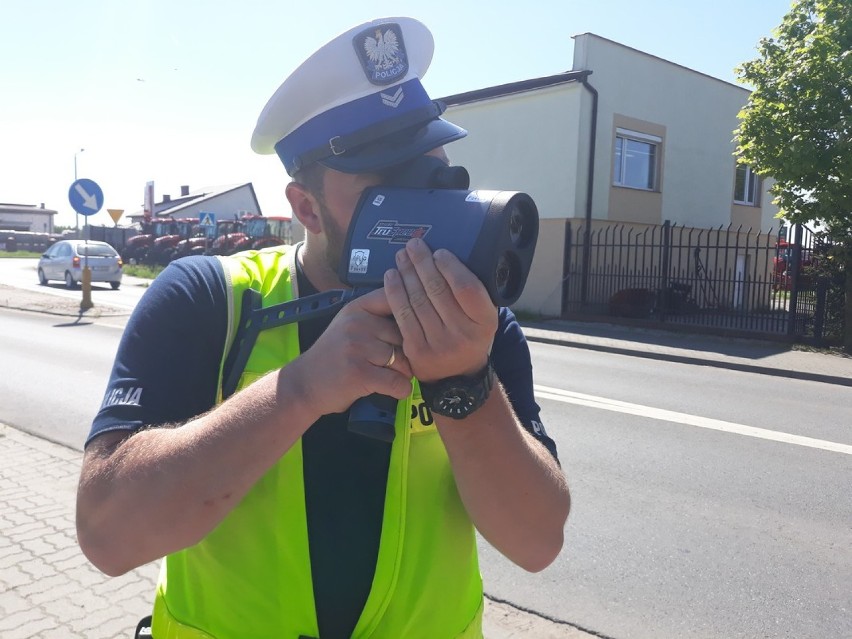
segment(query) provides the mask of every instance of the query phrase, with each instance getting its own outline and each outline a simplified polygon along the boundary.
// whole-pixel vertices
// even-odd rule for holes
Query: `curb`
[[[852,378],[827,374],[796,370],[762,366],[754,364],[746,364],[710,358],[681,355],[668,352],[664,353],[649,351],[644,351],[634,348],[585,342],[580,340],[573,340],[569,337],[550,337],[525,331],[525,335],[528,341],[578,348],[600,352],[604,352],[629,356],[633,356],[660,361],[668,361],[686,364],[712,367],[773,376],[832,384],[852,387]]]

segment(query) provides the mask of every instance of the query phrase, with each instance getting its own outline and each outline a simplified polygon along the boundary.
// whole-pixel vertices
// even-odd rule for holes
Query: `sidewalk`
[[[852,386],[852,357],[847,355],[804,350],[787,343],[755,339],[736,338],[648,329],[612,324],[557,320],[541,322],[522,322],[527,340],[619,354],[698,365],[848,386]]]
[[[5,639],[131,639],[138,620],[150,613],[159,567],[158,562],[146,565],[120,577],[109,578],[90,565],[77,546],[74,518],[76,488],[82,456],[79,452],[0,424],[0,638]],[[595,639],[592,634],[486,598],[484,633],[488,639]],[[0,306],[67,316],[80,316],[78,301],[0,285]],[[83,315],[88,319],[106,317],[112,323],[124,320],[130,315],[128,310],[97,305]]]

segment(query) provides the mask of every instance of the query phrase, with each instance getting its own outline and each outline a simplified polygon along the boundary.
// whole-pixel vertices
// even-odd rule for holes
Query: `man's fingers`
[[[377,316],[388,316],[392,315],[391,308],[384,290],[380,288],[360,296],[350,302],[347,306],[352,307],[351,310],[360,309]]]
[[[413,315],[422,327],[424,332],[428,333],[436,329],[442,324],[443,320],[433,305],[432,292],[426,289],[427,285],[435,289],[434,276],[441,277],[431,262],[431,253],[422,240],[412,240],[401,250],[396,254],[396,262]],[[427,262],[430,265],[433,275],[429,278]]]
[[[456,256],[446,249],[438,249],[434,254],[434,263],[451,290],[456,303],[469,318],[478,324],[485,324],[494,323],[496,319],[496,310],[484,285]]]

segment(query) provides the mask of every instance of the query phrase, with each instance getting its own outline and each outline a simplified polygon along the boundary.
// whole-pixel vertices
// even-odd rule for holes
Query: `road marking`
[[[534,386],[536,396],[545,399],[645,417],[768,440],[820,449],[852,455],[852,446],[829,441],[760,428],[657,408],[591,395],[539,385]]]

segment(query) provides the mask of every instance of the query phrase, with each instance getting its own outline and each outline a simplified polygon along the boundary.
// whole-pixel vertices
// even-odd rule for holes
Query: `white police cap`
[[[277,153],[291,177],[298,169],[315,161],[342,172],[357,173],[377,171],[414,158],[442,145],[464,137],[465,130],[441,118],[445,105],[430,99],[420,82],[430,63],[434,48],[433,38],[426,26],[414,19],[399,17],[373,21],[348,30],[322,47],[297,68],[280,86],[261,112],[251,140],[253,150],[261,154]]]

